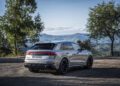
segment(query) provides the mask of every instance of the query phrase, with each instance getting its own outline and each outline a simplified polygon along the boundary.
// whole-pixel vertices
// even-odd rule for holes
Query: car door
[[[76,54],[76,53],[73,46],[71,42],[65,42],[67,43],[62,43],[60,49],[60,51],[61,49],[64,54],[64,56],[68,58],[70,63],[70,67],[71,66],[75,65],[73,56]]]
[[[73,42],[73,47],[75,51],[75,53],[73,57],[72,55],[72,60],[74,60],[74,63],[79,66],[80,65],[85,65],[85,64],[87,57],[83,52],[78,44],[74,43]]]

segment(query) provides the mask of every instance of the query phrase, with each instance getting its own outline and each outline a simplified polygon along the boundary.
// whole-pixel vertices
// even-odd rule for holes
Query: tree
[[[100,4],[99,4],[93,8],[90,9],[89,17],[88,22],[88,30],[91,34],[91,37],[95,38],[99,38],[108,37],[111,41],[111,55],[113,56],[114,47],[115,35],[116,37],[119,33],[120,29],[120,5],[116,5],[115,2],[111,2],[113,1],[106,3],[104,2]]]
[[[3,56],[11,53],[11,51],[8,46],[9,46],[7,42],[7,40],[5,34],[5,30],[3,28],[3,19],[0,15],[0,56]]]
[[[36,5],[36,1],[34,0],[6,0],[6,6],[5,4],[6,9],[5,13],[2,17],[2,22],[0,19],[0,23],[1,21],[2,23],[0,26],[1,28],[2,26],[2,32],[4,31],[5,33],[4,34],[6,37],[8,41],[8,42],[10,45],[14,54],[17,55],[18,53],[18,47],[22,45],[23,45],[24,41],[26,38],[26,36],[29,36],[29,33],[38,30],[35,28],[39,26],[36,26],[32,17],[33,17],[32,14],[35,13],[37,7]],[[42,21],[39,21],[40,24],[38,25],[42,24],[40,22]],[[43,28],[38,28],[41,29]],[[38,33],[33,33],[36,34]]]
[[[90,45],[90,40],[80,41],[79,39],[77,42],[83,51],[84,50],[92,50],[91,43]]]
[[[2,46],[3,42],[2,43],[3,37],[2,32],[0,28],[0,48]]]
[[[3,28],[3,21],[2,23],[3,19],[0,15],[0,47],[5,47],[7,45],[6,41],[5,32]]]
[[[41,20],[40,14],[38,12],[38,15],[34,17],[34,29],[30,31],[30,33],[28,37],[31,38],[32,42],[34,42],[34,43],[38,41],[39,41],[40,32],[44,29],[44,26]]]

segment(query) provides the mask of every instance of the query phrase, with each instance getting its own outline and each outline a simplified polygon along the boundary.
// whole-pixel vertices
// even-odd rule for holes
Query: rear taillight
[[[52,56],[56,56],[56,53],[54,52],[47,51],[41,52],[43,51],[39,52],[36,52],[28,51],[27,50],[26,55],[47,55]]]

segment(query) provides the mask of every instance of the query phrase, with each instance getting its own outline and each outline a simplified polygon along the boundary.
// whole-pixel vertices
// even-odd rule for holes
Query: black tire
[[[29,69],[30,72],[38,73],[40,71],[38,69],[30,68]]]
[[[85,68],[88,69],[92,68],[93,62],[93,57],[91,56],[89,56],[87,60],[87,62]]]
[[[62,58],[58,71],[57,69],[57,74],[65,74],[69,71],[68,70],[69,65],[68,67],[69,64],[67,59],[65,57],[63,60]]]

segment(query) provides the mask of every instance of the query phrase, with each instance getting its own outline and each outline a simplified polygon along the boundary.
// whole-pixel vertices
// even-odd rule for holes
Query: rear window
[[[56,44],[52,43],[41,43],[39,44],[35,44],[35,45],[30,48],[32,49],[37,50],[41,49],[40,50],[42,49],[43,50],[53,50]]]

